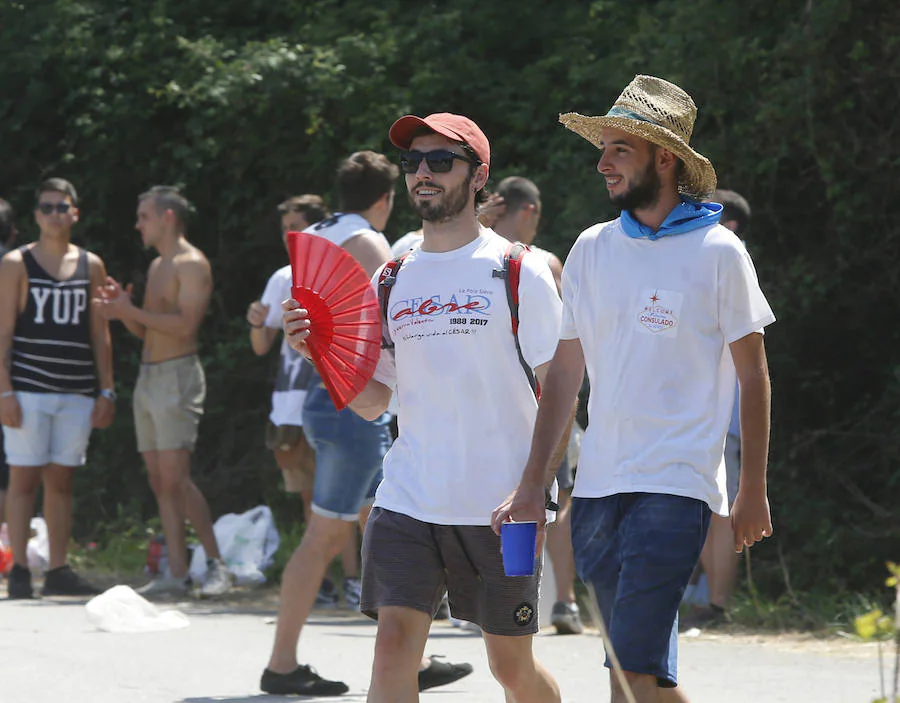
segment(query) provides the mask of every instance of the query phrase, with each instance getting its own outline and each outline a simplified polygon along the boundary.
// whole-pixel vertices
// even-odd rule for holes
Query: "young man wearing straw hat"
[[[739,491],[731,514],[737,552],[772,533],[766,489],[770,389],[763,340],[763,328],[775,320],[745,249],[734,233],[718,224],[721,205],[699,202],[715,189],[716,177],[711,162],[688,146],[697,109],[689,95],[675,85],[651,76],[636,76],[605,117],[562,114],[560,122],[602,150],[598,166],[611,201],[622,210],[620,218],[585,229],[568,255],[563,274],[563,318],[559,345],[546,378],[530,455],[518,490],[494,514],[495,529],[505,519],[540,519],[551,455],[587,369],[591,386],[590,413],[573,494],[573,544],[580,577],[593,588],[608,631],[607,654],[616,669],[611,676],[612,701],[687,701],[677,685],[677,615],[679,602],[700,554],[712,512],[727,516],[723,451],[731,411],[736,371],[741,390],[742,468]]]
[[[411,206],[423,220],[423,244],[410,252],[395,275],[387,303],[386,329],[395,351],[383,353],[374,377],[349,407],[367,419],[381,415],[395,391],[399,399],[399,436],[384,460],[384,474],[364,536],[362,611],[379,618],[369,703],[398,703],[418,700],[416,672],[435,612],[446,588],[452,615],[481,626],[492,673],[515,703],[558,703],[559,686],[533,655],[532,639],[538,628],[537,606],[540,562],[531,576],[506,577],[497,538],[490,526],[492,508],[515,487],[537,410],[535,395],[518,357],[504,279],[499,278],[510,243],[476,220],[476,201],[487,180],[491,155],[487,137],[473,121],[457,114],[439,113],[423,118],[408,115],[395,122],[389,133],[392,143],[403,151],[400,158]],[[521,258],[518,338],[524,360],[540,381],[556,347],[561,305],[549,267],[542,257],[527,255]],[[286,338],[301,351],[309,322],[294,300],[286,302],[284,318]]]

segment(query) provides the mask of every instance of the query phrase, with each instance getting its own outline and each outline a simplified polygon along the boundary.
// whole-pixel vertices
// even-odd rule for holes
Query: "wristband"
[[[548,487],[545,491],[545,509],[552,512],[558,512],[559,508],[558,503],[554,502],[552,499],[551,491]]]
[[[4,399],[7,398],[14,397],[16,393],[15,392],[14,390],[8,390],[10,391],[5,391],[1,393],[0,394],[0,398]]]

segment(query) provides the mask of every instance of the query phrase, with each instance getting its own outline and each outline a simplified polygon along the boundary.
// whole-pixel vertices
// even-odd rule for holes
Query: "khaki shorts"
[[[534,576],[511,577],[505,576],[500,549],[500,539],[489,526],[451,526],[426,523],[405,515],[376,507],[372,511],[363,536],[363,567],[361,612],[375,618],[380,607],[406,607],[426,613],[433,617],[446,589],[451,613],[454,617],[478,624],[486,633],[507,636],[533,635],[539,628],[538,610],[541,558],[536,559]]]
[[[309,444],[301,427],[292,425],[275,426],[270,420],[266,425],[265,438],[266,446],[273,451],[276,462],[282,472],[284,481],[285,491],[289,493],[299,493],[303,491],[312,491],[314,485],[316,462],[315,452]]]
[[[139,452],[185,449],[191,451],[195,448],[206,391],[205,377],[198,356],[192,355],[156,363],[142,364],[133,396],[133,411]]]

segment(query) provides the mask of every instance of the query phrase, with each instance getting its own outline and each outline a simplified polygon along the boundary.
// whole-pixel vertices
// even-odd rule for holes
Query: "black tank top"
[[[75,272],[69,279],[62,281],[53,278],[39,265],[28,247],[20,247],[29,281],[26,309],[17,318],[13,340],[11,378],[14,390],[41,393],[65,393],[93,395],[96,384],[94,358],[91,344],[89,310],[90,302],[90,280],[87,253],[79,247],[79,256]]]

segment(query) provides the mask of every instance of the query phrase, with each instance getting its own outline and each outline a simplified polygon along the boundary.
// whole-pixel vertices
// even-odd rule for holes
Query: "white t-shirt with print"
[[[588,412],[590,420],[584,436],[573,496],[591,498],[626,492],[650,492],[692,497],[706,502],[716,513],[727,515],[723,450],[734,398],[735,368],[727,345],[774,322],[774,315],[759,286],[751,259],[741,241],[726,227],[715,225],[653,241],[626,236],[618,219],[588,228],[579,237],[568,256],[562,277],[563,316],[560,339],[580,339],[591,384]]]
[[[383,352],[374,379],[394,389],[399,398],[399,436],[384,459],[384,478],[377,491],[375,505],[429,523],[451,525],[490,525],[491,512],[518,486],[529,452],[537,404],[516,352],[504,280],[493,273],[501,270],[509,242],[491,230],[482,229],[478,238],[462,248],[442,254],[415,249],[406,258],[390,293],[388,322],[395,353]],[[549,268],[541,257],[526,255],[521,259],[519,339],[526,362],[534,369],[552,359],[558,340],[561,305]]]
[[[269,419],[277,426],[287,425],[302,426],[302,411],[307,389],[313,370],[312,365],[307,362],[282,339],[280,350],[279,367],[272,396],[272,405]],[[261,299],[261,303],[270,306],[264,326],[280,330],[282,326],[282,314],[281,303],[291,297],[292,278],[291,267],[287,265],[273,273],[268,282]]]

